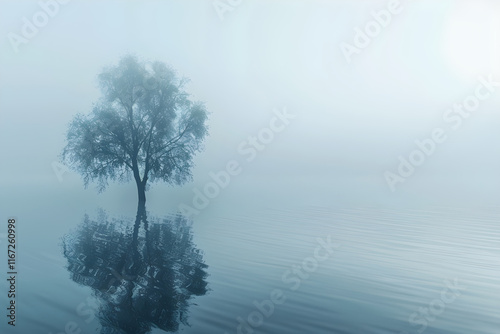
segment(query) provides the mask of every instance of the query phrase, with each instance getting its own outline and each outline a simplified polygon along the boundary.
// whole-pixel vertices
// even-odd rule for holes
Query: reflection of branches
[[[207,292],[206,271],[207,266],[203,262],[202,253],[194,247],[191,230],[184,217],[178,216],[161,220],[157,218],[147,220],[145,207],[139,207],[135,222],[132,228],[123,221],[110,220],[103,215],[96,221],[85,216],[83,223],[73,235],[66,236],[63,243],[63,252],[68,261],[68,269],[74,281],[83,285],[90,286],[101,302],[98,314],[102,327],[101,333],[116,333],[129,334],[148,333],[154,326],[166,331],[176,331],[180,323],[187,324],[187,311],[190,298],[194,295],[201,296]]]

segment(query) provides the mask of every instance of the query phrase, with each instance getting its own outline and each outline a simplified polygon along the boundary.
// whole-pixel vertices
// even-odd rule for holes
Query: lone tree
[[[145,193],[149,182],[162,181],[172,184],[181,184],[192,178],[191,170],[195,153],[200,151],[202,142],[207,134],[207,112],[202,103],[192,101],[183,88],[187,80],[178,78],[173,70],[161,62],[146,63],[140,62],[133,56],[126,56],[120,61],[118,66],[108,67],[98,76],[103,96],[101,100],[93,106],[92,112],[87,115],[78,114],[71,123],[67,135],[67,144],[62,153],[63,161],[82,175],[86,188],[90,181],[97,181],[99,192],[105,189],[109,181],[128,181],[132,175],[137,185],[139,204],[145,204],[146,198]]]

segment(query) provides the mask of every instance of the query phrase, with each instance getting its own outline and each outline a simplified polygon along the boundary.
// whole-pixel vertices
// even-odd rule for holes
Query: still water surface
[[[51,215],[61,221],[48,222],[46,217],[28,216],[20,221],[20,248],[18,325],[14,331],[8,328],[7,333],[154,333],[172,330],[188,334],[201,333],[361,333],[500,334],[500,209],[486,208],[474,210],[443,208],[393,210],[377,208],[336,209],[319,207],[259,211],[252,215],[236,215],[195,217],[192,225],[188,220],[148,211],[146,216],[111,217],[99,212],[76,216],[71,210]],[[53,224],[49,232],[35,222]]]

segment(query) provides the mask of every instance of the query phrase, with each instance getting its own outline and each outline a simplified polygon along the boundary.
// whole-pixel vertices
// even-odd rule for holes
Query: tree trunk
[[[146,200],[145,191],[145,183],[139,181],[135,183],[137,183],[138,195],[139,204],[145,204]]]
[[[146,174],[144,180],[141,180],[138,166],[136,158],[132,158],[132,167],[134,178],[136,182],[138,193],[138,197],[139,205],[145,205],[146,200],[145,191],[146,184],[147,180],[147,176]]]

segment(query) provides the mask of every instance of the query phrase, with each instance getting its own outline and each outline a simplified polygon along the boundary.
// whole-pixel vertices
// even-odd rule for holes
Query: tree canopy
[[[120,60],[118,65],[105,68],[98,77],[102,94],[101,100],[95,103],[90,114],[78,114],[71,123],[67,135],[67,144],[62,153],[62,160],[82,175],[86,187],[92,181],[97,181],[100,191],[104,190],[109,181],[126,181],[133,177],[137,185],[139,202],[145,202],[145,192],[148,182],[164,181],[170,184],[181,184],[192,178],[193,157],[201,149],[201,145],[207,134],[207,111],[202,103],[192,101],[184,88],[188,80],[177,77],[176,72],[162,62],[143,63],[133,56],[126,56]]]

